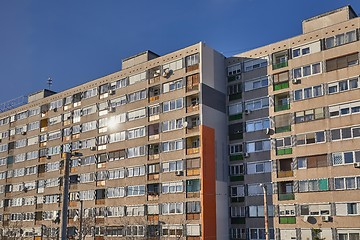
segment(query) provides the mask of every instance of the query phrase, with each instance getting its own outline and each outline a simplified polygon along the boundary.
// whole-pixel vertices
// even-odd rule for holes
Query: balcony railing
[[[229,156],[230,160],[230,161],[234,161],[243,160],[243,155],[241,154],[237,154],[239,155],[231,155]]]
[[[187,106],[186,110],[188,113],[196,111],[200,110],[199,109],[199,104],[195,104],[197,105],[193,105]]]
[[[283,89],[289,88],[289,83],[288,81],[286,82],[278,83],[273,85],[273,90],[275,91]]]
[[[278,171],[277,176],[278,178],[291,177],[293,176],[293,171],[291,170],[289,171]]]
[[[278,196],[278,198],[280,201],[285,200],[294,200],[295,198],[295,194],[293,193],[279,193]]]
[[[188,155],[192,154],[196,154],[199,153],[200,149],[201,148],[197,147],[195,148],[187,148],[186,153]]]
[[[283,149],[277,149],[276,155],[283,155],[292,154],[292,148],[287,148]]]
[[[291,130],[291,125],[288,126],[278,127],[275,128],[275,133],[279,133],[292,131]]]
[[[272,65],[273,69],[274,70],[285,67],[289,66],[288,65],[288,61],[283,61],[285,62],[276,63]]]
[[[286,110],[290,109],[290,104],[285,104],[281,105],[275,105],[275,112]]]
[[[241,99],[242,98],[242,94],[240,93],[236,93],[238,94],[233,94],[229,95],[229,101],[238,100],[236,99]]]
[[[241,113],[234,115],[230,115],[228,118],[229,121],[239,120],[242,119],[242,113]]]

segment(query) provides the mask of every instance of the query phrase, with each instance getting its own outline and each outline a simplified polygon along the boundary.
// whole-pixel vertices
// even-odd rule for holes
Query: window
[[[120,179],[125,177],[125,169],[123,168],[119,168],[121,169],[113,169],[108,171],[108,178],[109,180],[116,179]]]
[[[130,225],[132,226],[127,226],[126,232],[126,236],[144,236],[145,234],[145,226],[137,225]]]
[[[315,42],[308,44],[297,47],[294,47],[292,50],[292,54],[293,58],[296,58],[302,56],[321,51],[321,48],[320,41],[316,41],[318,42]]]
[[[175,110],[183,108],[183,98],[178,98],[180,99],[176,99],[165,102],[163,102],[163,112],[166,112]]]
[[[139,82],[145,80],[146,80],[146,72],[142,72],[142,73],[137,74],[129,77],[129,85],[136,84],[134,83]]]
[[[124,79],[120,79],[116,81],[111,83],[110,86],[111,84],[111,89],[114,90],[125,87],[126,85],[127,87],[127,80],[125,77]]]
[[[360,162],[360,151],[358,150],[354,150],[356,151],[340,152],[333,153],[331,154],[332,158],[332,161],[334,166],[338,165],[351,164],[355,163],[356,162]]]
[[[179,238],[179,237],[183,236],[183,227],[184,226],[175,224],[173,225],[162,225],[161,228],[162,232],[162,236],[167,238],[170,237],[175,237]]]
[[[183,80],[181,79],[177,79],[179,80],[176,80],[169,82],[163,84],[163,93],[165,93],[177,90],[183,88]]]
[[[128,148],[127,151],[127,157],[130,158],[141,156],[144,156],[145,154],[145,146],[138,146],[136,147]]]
[[[303,157],[298,157],[297,160],[297,168],[300,169],[318,168],[323,167],[327,167],[328,165],[327,154],[324,154],[320,155],[315,155]]]
[[[124,207],[122,206],[111,206],[107,207],[107,217],[113,217],[124,216],[125,214]]]
[[[228,76],[235,75],[241,73],[241,63],[236,64],[232,65],[227,68],[228,72]]]
[[[183,192],[184,190],[183,183],[182,181],[178,181],[176,182],[163,182],[162,185],[162,192],[163,194],[170,193],[176,193]]]
[[[264,140],[252,142],[247,142],[246,145],[246,150],[248,153],[255,152],[266,151],[270,150],[271,147],[270,140],[266,139],[268,140]]]
[[[48,134],[48,141],[54,140],[56,139],[60,139],[61,137],[61,130],[57,131],[49,133]]]
[[[95,175],[96,177],[95,173],[82,173],[84,174],[80,174],[80,183],[94,182],[96,180]]]
[[[177,119],[175,119],[167,121],[162,122],[162,131],[164,132],[173,130],[182,129],[183,127],[183,119],[181,118]]]
[[[329,190],[328,181],[328,179],[311,179],[307,180],[303,180],[299,181],[299,192],[304,192],[321,191],[325,191]]]
[[[266,76],[264,77],[258,78],[250,80],[245,82],[245,92],[265,87],[269,86],[268,85],[269,79],[268,81],[268,76]]]
[[[232,218],[237,217],[245,217],[245,206],[231,206],[230,209],[230,215]]]
[[[145,167],[143,164],[142,166],[138,166],[130,167],[127,168],[127,177],[132,177],[141,176],[145,175]]]
[[[329,111],[330,117],[333,117],[344,116],[352,114],[356,114],[360,112],[360,101],[356,101],[356,102],[349,103],[332,106],[329,106]]]
[[[315,63],[308,65],[293,69],[292,71],[293,75],[293,78],[300,78],[309,76],[321,73],[322,72],[321,63],[322,62],[317,62],[319,63]]]
[[[351,77],[351,78],[335,82],[330,83],[329,82],[327,86],[328,88],[328,93],[331,94],[347,91],[359,88],[359,78],[357,77]]]
[[[146,98],[147,94],[147,90],[145,89],[143,89],[143,90],[131,93],[127,95],[127,98],[129,103],[141,100]]]
[[[127,195],[130,196],[136,196],[145,195],[145,185],[137,185],[133,186],[128,186],[127,189]]]
[[[229,86],[228,87],[228,95],[235,95],[240,93],[240,95],[242,91],[242,87],[241,83],[236,83],[238,84],[233,84]]]
[[[336,215],[340,216],[355,215],[359,215],[360,213],[360,203],[358,202],[351,202],[347,203],[335,203],[336,213]]]
[[[264,194],[263,189],[258,182],[254,184],[248,184],[247,187],[247,196],[259,196]],[[272,195],[272,184],[270,183],[263,183],[266,185],[267,191],[267,195]]]
[[[164,64],[162,67],[163,70],[168,69],[174,71],[178,70],[179,69],[183,68],[183,60],[181,59],[174,61],[170,63]]]
[[[316,216],[327,215],[331,215],[331,204],[307,204],[305,205],[300,205],[300,215],[302,216],[307,215]]]
[[[338,129],[332,129],[330,130],[331,136],[331,140],[334,141],[342,139],[343,140],[355,138],[360,137],[360,126],[351,126],[353,127],[349,127]]]
[[[269,118],[263,118],[265,119],[260,119],[252,121],[247,121],[246,124],[246,132],[250,132],[262,130],[270,127],[270,122]]]
[[[128,139],[132,139],[146,136],[146,127],[144,126],[145,127],[141,127],[133,129],[128,130]]]
[[[176,140],[169,141],[167,142],[163,142],[162,144],[162,148],[163,152],[166,152],[180,150],[184,148],[183,139],[178,139]]]
[[[243,175],[244,173],[244,165],[242,164],[237,164],[235,165],[230,165],[229,168],[230,176],[236,176]]]
[[[142,109],[132,110],[134,111],[129,111],[127,114],[128,120],[131,121],[142,118],[146,117],[146,108],[140,108]]]
[[[27,145],[27,139],[23,139],[15,141],[15,148],[19,148],[24,147]]]
[[[268,58],[267,56],[256,59],[252,60],[251,60],[244,62],[244,71],[246,72],[257,69],[262,67],[266,67],[268,64]]]
[[[230,104],[228,108],[229,113],[229,117],[230,116],[242,113],[243,109],[242,107],[242,103],[241,102],[237,102],[239,103]]]
[[[246,239],[246,229],[244,228],[230,228],[230,237],[233,239]]]
[[[85,99],[93,97],[97,95],[98,93],[98,88],[93,88],[88,90],[87,90],[83,92],[83,99]]]
[[[125,94],[124,96],[123,96],[113,99],[110,100],[110,106],[112,107],[116,107],[124,105],[127,103],[127,99]],[[144,98],[139,98],[138,100],[146,98],[146,93]],[[135,96],[137,95],[133,96],[133,97],[137,97]],[[133,94],[135,94],[134,92]]]
[[[272,166],[272,165],[271,161],[264,161],[260,162],[248,162],[247,165],[247,174],[255,174],[262,173],[271,172]]]
[[[340,177],[334,178],[334,186],[335,190],[350,190],[360,188],[360,177],[352,176],[348,176],[350,177]]]
[[[297,146],[311,144],[318,143],[322,143],[326,141],[325,136],[325,131],[321,131],[319,132],[315,132],[303,134],[296,135],[296,144]]]
[[[48,123],[50,126],[53,125],[57,124],[62,122],[62,115],[59,115],[48,119]],[[31,124],[27,125],[30,126],[30,125]]]
[[[190,180],[186,180],[186,192],[199,192],[200,190],[200,179],[194,179]]]
[[[36,107],[38,108],[29,109],[28,112],[28,117],[29,117],[37,115],[41,114],[40,113],[40,107]],[[3,125],[1,123],[1,119],[0,121],[0,125]]]
[[[260,206],[262,205],[258,206],[250,206],[248,207],[249,217],[264,217],[264,206]],[[274,206],[270,205],[268,205],[268,216],[274,216]],[[280,214],[278,215],[281,215],[281,206],[279,206],[280,208]]]
[[[267,97],[263,98],[257,99],[246,101],[245,104],[245,109],[250,111],[259,110],[264,108],[268,108],[269,106],[269,98]]]
[[[294,92],[294,101],[296,101],[308,99],[317,97],[322,96],[324,95],[323,88],[323,86],[321,85],[316,85],[318,86],[314,86],[302,89],[296,90]]]
[[[183,170],[183,160],[176,160],[178,161],[163,162],[162,165],[162,172],[172,172],[179,171]]]
[[[358,52],[332,59],[326,60],[326,71],[328,72],[340,69],[345,68],[352,66],[358,65],[359,61]]]
[[[107,191],[107,198],[113,198],[124,197],[125,195],[125,188],[123,187],[114,187],[112,188],[108,188]]]
[[[34,122],[32,122],[27,125],[27,131],[30,131],[35,130],[40,128],[40,122],[38,121]],[[49,120],[49,126],[50,124],[50,118]],[[60,118],[61,120],[61,116],[60,114]],[[61,122],[61,121],[62,120],[58,121]]]
[[[96,119],[95,121],[87,122],[82,124],[81,127],[81,131],[83,132],[92,131],[90,130],[95,130],[97,128],[97,124]],[[73,134],[77,132],[74,132],[74,127],[76,126],[73,126]]]
[[[126,139],[126,132],[124,131],[116,133],[114,133],[110,134],[109,137],[109,143],[112,143],[122,141]]]
[[[162,215],[179,214],[183,214],[184,209],[183,202],[176,202],[174,203],[162,203],[161,209],[162,211]]]
[[[231,144],[229,147],[229,151],[230,155],[235,155],[239,154],[243,152],[243,145],[241,144]]]
[[[201,226],[198,224],[186,224],[186,235],[189,236],[200,236],[201,234]]]
[[[304,122],[316,120],[325,118],[325,113],[324,108],[318,108],[314,109],[311,109],[303,111],[296,112],[295,115],[295,123],[299,123]]]
[[[256,240],[265,239],[265,229],[259,228],[250,228],[249,231],[250,236],[250,240]],[[270,234],[269,238],[271,239],[275,239],[274,235],[274,231],[273,229],[269,229],[269,236]]]
[[[199,201],[195,201],[193,202],[186,202],[186,213],[200,213],[201,211],[201,205]]]
[[[326,49],[329,49],[338,46],[356,41],[357,41],[356,30],[354,30],[349,32],[348,32],[329,37],[325,39],[325,45]]]

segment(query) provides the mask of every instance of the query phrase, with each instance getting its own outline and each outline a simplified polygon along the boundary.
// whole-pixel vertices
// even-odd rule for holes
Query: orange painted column
[[[200,127],[200,139],[201,149],[200,153],[201,159],[201,190],[202,224],[202,239],[216,239],[216,173],[215,150],[215,130],[206,126],[202,125]]]

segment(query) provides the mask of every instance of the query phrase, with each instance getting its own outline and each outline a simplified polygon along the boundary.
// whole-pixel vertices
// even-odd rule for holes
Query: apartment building
[[[57,239],[61,234],[62,204],[66,178],[69,182],[67,234],[69,238],[76,238],[121,239],[220,239],[228,234],[227,168],[226,100],[226,78],[223,56],[202,43],[194,45],[163,56],[147,51],[123,60],[121,71],[109,75],[59,93],[46,90],[30,95],[27,104],[0,114],[0,155],[1,227],[3,236]],[[64,153],[72,153],[68,179],[66,173],[66,161]]]
[[[360,120],[356,114],[360,111],[359,78],[360,20],[349,5],[302,21],[303,31],[301,35],[226,58],[202,42],[162,56],[149,51],[122,60],[122,70],[59,93],[46,90],[30,95],[27,104],[0,113],[0,203],[1,235],[20,237],[57,239],[61,232],[62,206],[66,180],[69,181],[67,232],[70,238],[121,239],[244,239],[251,240],[266,239],[264,197],[267,202],[267,217],[269,239],[300,239],[353,240],[360,239],[360,156],[359,138]],[[67,178],[65,153],[72,154]]]
[[[298,36],[236,55],[226,60],[228,79],[229,164],[230,170],[229,182],[230,188],[230,234],[232,239],[265,239],[263,196],[263,190],[259,183],[265,184],[268,196],[269,239],[360,239],[360,172],[359,129],[360,119],[357,115],[360,106],[359,91],[359,52],[360,48],[359,37],[360,20],[349,5],[348,6],[302,21],[303,33]]]

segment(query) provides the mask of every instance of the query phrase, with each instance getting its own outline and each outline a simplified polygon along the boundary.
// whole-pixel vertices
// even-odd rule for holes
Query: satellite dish
[[[75,222],[78,220],[78,216],[76,216],[78,215],[74,216],[73,221],[75,221]]]
[[[183,128],[186,128],[188,126],[188,122],[186,120],[183,124]]]

